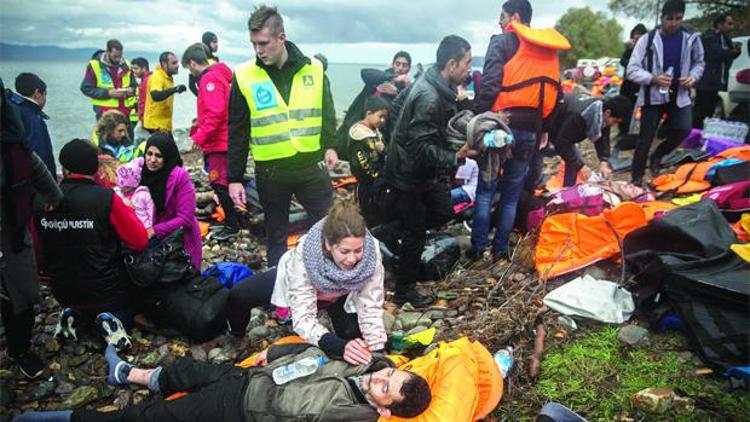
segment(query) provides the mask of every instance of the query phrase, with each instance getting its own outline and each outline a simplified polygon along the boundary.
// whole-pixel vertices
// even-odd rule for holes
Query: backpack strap
[[[649,73],[653,73],[653,43],[656,32],[656,28],[648,32],[646,50],[646,58],[645,56],[646,64],[646,69]],[[647,84],[645,91],[644,105],[649,106],[650,104],[650,91],[651,87]]]

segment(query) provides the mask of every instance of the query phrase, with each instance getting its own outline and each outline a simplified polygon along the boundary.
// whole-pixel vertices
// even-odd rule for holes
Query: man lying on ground
[[[381,355],[373,355],[369,364],[352,366],[343,361],[332,360],[325,363],[312,374],[277,386],[271,376],[274,369],[311,357],[315,359],[325,356],[321,350],[309,344],[286,344],[270,347],[265,357],[268,365],[242,368],[229,364],[212,364],[185,358],[170,366],[151,369],[139,369],[121,360],[112,346],[108,346],[105,354],[109,367],[107,382],[113,385],[133,384],[146,386],[153,392],[166,396],[185,390],[186,395],[173,400],[144,403],[127,407],[119,411],[104,413],[93,410],[73,410],[41,412],[28,412],[15,418],[15,422],[42,421],[160,421],[202,421],[213,420],[236,421],[268,421],[289,420],[304,416],[308,421],[375,421],[381,416],[416,417],[430,405],[431,393],[427,382],[417,374],[396,369],[389,359]]]

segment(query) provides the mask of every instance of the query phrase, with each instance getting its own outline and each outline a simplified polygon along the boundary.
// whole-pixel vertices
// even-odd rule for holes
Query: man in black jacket
[[[702,34],[701,39],[704,50],[705,69],[702,77],[696,84],[696,92],[693,122],[693,128],[703,128],[703,120],[708,117],[712,117],[719,99],[718,92],[727,90],[729,70],[733,62],[741,53],[741,48],[739,44],[733,44],[729,35],[734,28],[734,22],[733,17],[723,13],[714,20],[713,29]]]
[[[249,150],[252,150],[259,198],[264,212],[269,266],[275,266],[287,248],[289,210],[292,194],[302,205],[313,222],[325,216],[332,203],[333,193],[327,169],[333,169],[338,161],[338,154],[335,148],[335,111],[328,79],[323,72],[321,63],[304,55],[295,44],[287,41],[282,18],[275,8],[261,6],[254,11],[248,22],[251,38],[256,54],[256,59],[237,67],[232,82],[229,104],[228,178],[230,196],[236,205],[244,207],[246,202],[244,179]],[[312,95],[315,100],[321,96],[320,103],[308,100]],[[309,126],[299,127],[309,121]],[[318,163],[325,159],[325,166]],[[305,102],[301,108],[294,107]]]
[[[438,183],[439,176],[448,172],[473,152],[465,145],[457,152],[449,146],[446,136],[447,123],[456,111],[456,86],[466,79],[470,69],[471,48],[468,42],[459,36],[451,35],[444,38],[438,47],[436,64],[427,70],[424,76],[415,82],[403,105],[394,129],[393,138],[388,147],[384,176],[388,189],[387,204],[382,204],[393,216],[401,238],[400,261],[397,270],[398,277],[394,301],[399,304],[409,302],[417,306],[430,304],[434,299],[420,294],[414,289],[420,266],[420,257],[426,240],[425,233],[426,229],[444,224],[450,217],[450,203],[449,188],[444,188]]]

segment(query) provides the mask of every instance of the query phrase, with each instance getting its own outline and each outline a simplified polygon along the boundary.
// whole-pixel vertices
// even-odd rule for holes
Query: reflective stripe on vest
[[[96,81],[96,87],[102,89],[126,88],[131,86],[131,75],[129,62],[125,61],[125,65],[128,70],[123,76],[120,87],[116,87],[109,72],[103,68],[103,65],[100,60],[91,60],[89,63],[94,73]],[[96,106],[112,108],[119,108],[119,98],[96,99],[92,98],[91,101],[92,105]],[[124,99],[124,106],[130,108],[137,104],[137,98],[133,96]]]
[[[246,99],[250,112],[250,148],[254,159],[258,161],[266,161],[290,157],[300,152],[313,152],[321,149],[320,140],[322,121],[323,87],[324,72],[322,64],[315,59],[311,59],[311,63],[302,67],[294,76],[288,105],[284,100],[265,70],[257,65],[253,61],[242,64],[235,69],[235,74],[240,90]]]

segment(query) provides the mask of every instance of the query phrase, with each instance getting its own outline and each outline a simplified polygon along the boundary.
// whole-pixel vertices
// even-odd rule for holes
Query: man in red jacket
[[[232,70],[221,62],[210,64],[205,46],[201,43],[196,43],[187,48],[182,58],[182,64],[199,82],[197,105],[197,120],[190,133],[192,140],[204,151],[204,160],[209,172],[209,181],[220,202],[226,216],[224,228],[213,235],[214,240],[226,240],[237,236],[239,232],[238,218],[228,191],[227,169],[228,165],[228,106],[232,77]]]

